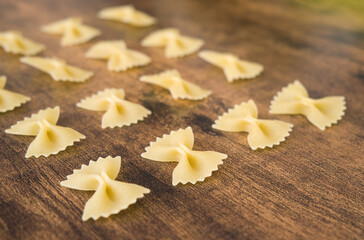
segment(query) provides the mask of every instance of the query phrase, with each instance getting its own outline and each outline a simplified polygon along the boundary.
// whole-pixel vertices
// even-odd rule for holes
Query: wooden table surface
[[[46,74],[19,62],[19,56],[0,51],[0,73],[8,77],[7,89],[20,92],[32,98],[30,102],[15,110],[0,114],[0,239],[331,239],[364,239],[363,149],[364,135],[364,1],[282,1],[259,0],[255,1],[197,1],[139,0],[132,3],[139,9],[149,13],[158,19],[158,25],[145,28],[137,28],[115,22],[97,19],[96,14],[101,8],[129,3],[125,1],[79,0],[42,0],[22,1],[0,0],[0,30],[19,30],[27,37],[46,44],[46,50],[40,55],[61,57],[72,64],[94,71],[96,75],[84,83],[55,82]],[[117,179],[138,184],[150,188],[152,192],[124,211],[105,219],[82,221],[81,217],[85,203],[94,193],[68,189],[60,186],[60,182],[81,165],[108,155],[122,157],[122,166]],[[140,156],[146,146],[158,136],[190,125],[195,132],[195,150],[212,150],[225,153],[229,156],[212,176],[197,184],[172,186],[171,175],[176,164],[149,161]],[[220,69],[201,60],[196,54],[180,59],[166,59],[162,49],[140,47],[140,40],[154,30],[166,27],[178,27],[184,34],[204,39],[206,43],[203,48],[234,53],[243,58],[263,64],[266,69],[257,79],[228,83]],[[276,92],[298,78],[307,88],[312,97],[342,95],[346,97],[347,105],[346,116],[337,124],[323,132],[312,125],[302,116],[281,116],[268,114],[269,104]],[[3,132],[16,122],[42,109],[59,105],[61,109],[59,125],[71,127],[86,135],[86,139],[54,156],[25,159],[25,152],[33,137],[8,135]],[[271,149],[253,151],[248,146],[245,133],[231,133],[214,130],[210,127],[215,119],[233,105],[250,99],[256,102],[262,118],[277,119],[293,123],[295,128],[285,142]],[[125,88],[127,100],[142,104],[154,113],[144,121],[128,127],[101,130],[101,113],[84,110],[74,106],[79,100],[107,87]],[[124,39],[130,48],[147,53],[153,61],[148,66],[119,73],[108,72],[105,61],[86,59],[85,53],[97,40]],[[203,101],[174,100],[166,90],[138,81],[139,75],[156,73],[171,68],[178,69],[185,78],[214,93]],[[81,16],[85,23],[103,31],[101,36],[83,45],[60,48],[60,38],[40,32],[39,26],[70,16]]]

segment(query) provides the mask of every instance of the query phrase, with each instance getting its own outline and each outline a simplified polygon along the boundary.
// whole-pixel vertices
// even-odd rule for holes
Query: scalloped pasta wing
[[[50,34],[58,35],[62,35],[61,42],[61,46],[65,47],[66,46],[72,46],[80,44],[87,42],[102,33],[99,30],[89,26],[83,24],[81,18],[71,17],[69,18],[45,25],[41,27],[41,31]]]
[[[13,92],[3,89],[5,87],[6,83],[6,77],[4,76],[0,76],[0,113],[10,111],[14,109],[31,100],[30,97],[25,96],[21,94]]]
[[[275,114],[301,114],[307,117],[310,122],[321,130],[325,130],[326,127],[330,127],[335,124],[340,120],[345,113],[346,106],[345,97],[341,96],[333,96],[316,99],[309,98],[307,91],[303,85],[297,80],[296,81],[283,88],[280,92],[278,92],[272,101],[270,107],[270,113]]]
[[[7,31],[5,32],[0,32],[0,46],[5,50],[3,51],[15,54],[30,55],[34,55],[39,53],[45,49],[44,45],[33,41],[29,39],[24,37],[21,33],[13,31]]]
[[[198,181],[204,181],[204,179],[212,175],[212,172],[218,170],[218,165],[223,164],[222,160],[227,158],[227,155],[212,151],[196,151],[192,150],[193,146],[194,138],[193,132],[191,127],[187,127],[186,129],[180,129],[177,131],[172,131],[169,135],[165,135],[161,138],[157,138],[155,142],[151,142],[149,147],[147,147],[145,152],[141,155],[142,157],[150,160],[166,162],[178,162],[178,163],[173,172],[172,183],[175,187],[179,183],[185,184],[190,183],[194,184]]]
[[[29,146],[26,154],[26,158],[34,156],[37,158],[42,155],[46,157],[52,154],[56,154],[61,151],[65,150],[67,147],[72,145],[76,142],[81,140],[85,138],[85,136],[74,130],[70,128],[57,126],[56,125],[59,117],[60,111],[59,106],[52,108],[48,108],[44,110],[40,110],[37,114],[32,114],[30,118],[26,118],[22,121],[18,122],[9,129],[4,131],[9,134],[21,135],[36,136],[36,137]]]
[[[146,65],[151,62],[150,57],[143,53],[133,50],[127,49],[125,42],[121,40],[117,41],[103,41],[96,44],[88,50],[85,56],[89,58],[100,59],[108,59],[107,67],[108,65],[108,70],[113,71],[124,71],[131,68],[138,67]]]
[[[150,190],[144,187],[134,184],[122,182],[115,180],[120,169],[121,163],[121,158],[117,157],[113,158],[109,156],[105,158],[100,158],[96,161],[90,161],[89,165],[82,165],[81,169],[77,170],[74,170],[73,174],[67,176],[67,180],[61,182],[61,185],[68,188],[87,191],[95,191],[94,195],[86,203],[83,214],[82,219],[84,222],[90,218],[96,220],[100,217],[108,217],[112,214],[116,214],[125,209],[130,205],[136,202],[138,198],[142,198],[146,194],[150,193]]]
[[[128,126],[132,124],[135,124],[139,121],[141,121],[149,115],[151,114],[151,111],[140,105],[124,100],[125,95],[123,89],[105,89],[92,96],[82,100],[77,105],[78,107],[94,111],[105,111],[102,120],[102,128],[111,127],[109,128]]]
[[[20,59],[21,62],[31,66],[49,74],[55,81],[62,81],[79,82],[83,82],[93,76],[93,72],[69,65],[63,60],[54,58],[32,57],[24,57]]]
[[[249,79],[254,78],[259,75],[260,75],[263,70],[263,66],[257,63],[250,62],[240,59],[236,56],[228,53],[220,53],[218,52],[205,50],[199,53],[199,57],[206,61],[223,69],[225,75],[228,81],[228,82],[232,82],[238,79]]]
[[[98,13],[98,17],[102,19],[116,21],[128,24],[130,24],[137,27],[147,27],[152,25],[155,24],[156,20],[155,18],[143,12],[136,10],[133,5],[123,5],[125,6],[120,6],[104,8]]]
[[[142,40],[141,45],[145,47],[165,47],[165,54],[167,58],[174,58],[183,57],[191,54],[197,51],[203,46],[204,42],[203,40],[182,35],[181,35],[179,30],[174,28],[168,28],[166,29],[158,30],[152,33],[146,37]]]
[[[145,75],[140,77],[140,81],[149,83],[154,84],[169,90],[173,98],[177,99],[178,98],[182,99],[197,100],[201,100],[205,98],[211,94],[211,91],[202,89],[198,86],[183,79],[180,74],[177,70],[168,70],[158,74],[150,75]]]
[[[250,146],[253,150],[260,148],[264,149],[266,147],[273,147],[273,145],[279,145],[291,133],[289,133],[292,129],[293,125],[282,121],[274,120],[264,120],[258,119],[258,110],[253,100],[249,100],[248,102],[244,102],[240,104],[229,110],[217,119],[212,127],[216,129],[225,131],[234,132],[248,132],[248,142]]]

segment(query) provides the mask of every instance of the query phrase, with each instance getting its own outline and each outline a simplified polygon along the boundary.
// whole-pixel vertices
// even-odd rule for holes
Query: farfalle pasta
[[[283,88],[280,92],[278,92],[272,101],[270,107],[270,114],[301,114],[307,117],[310,122],[321,130],[325,130],[325,128],[337,123],[342,117],[346,108],[345,103],[345,97],[341,96],[331,96],[318,99],[314,99],[310,98],[305,87],[297,80],[296,81]]]
[[[5,50],[3,51],[15,54],[30,55],[34,55],[39,53],[45,49],[44,45],[33,41],[29,39],[24,37],[21,33],[13,31],[7,31],[5,32],[0,32],[0,46]]]
[[[248,102],[244,102],[238,105],[236,105],[221,116],[216,120],[212,127],[219,130],[233,132],[248,132],[248,142],[251,148],[255,150],[259,148],[263,149],[266,147],[273,147],[273,145],[278,145],[289,135],[291,130],[293,126],[292,124],[277,120],[266,120],[258,119],[258,110],[253,100],[249,100]]]
[[[178,29],[172,28],[168,28],[166,29],[158,30],[152,33],[142,40],[141,44],[145,47],[165,47],[165,54],[167,58],[176,58],[185,56],[193,53],[197,51],[203,46],[204,42],[203,40],[182,35]]]
[[[18,122],[10,128],[4,131],[9,134],[32,136],[36,136],[36,137],[29,146],[25,156],[27,158],[34,156],[37,158],[42,155],[46,157],[52,154],[56,154],[61,151],[65,150],[67,147],[72,145],[76,142],[82,140],[80,139],[85,139],[85,136],[74,130],[70,128],[58,126],[56,125],[60,114],[60,109],[58,106],[53,108],[48,108],[44,110],[40,110],[37,114],[32,114],[30,118],[26,118],[22,121]]]
[[[27,102],[30,101],[30,97],[25,96],[21,94],[9,91],[4,89],[4,88],[6,84],[6,77],[4,76],[0,76],[0,113],[1,113],[13,110],[14,108],[18,107]]]
[[[56,81],[64,81],[79,82],[83,82],[92,76],[93,76],[93,72],[69,65],[64,60],[55,58],[33,57],[24,57],[20,59],[21,62],[31,66],[49,74]]]
[[[140,105],[124,100],[125,94],[123,89],[116,89],[106,89],[101,91],[94,95],[83,100],[77,104],[78,107],[94,111],[105,111],[105,112],[102,118],[102,128],[111,127],[109,128],[128,126],[142,120],[152,113],[151,111]]]
[[[112,20],[128,24],[139,27],[145,27],[153,25],[156,21],[155,18],[143,12],[136,10],[133,5],[123,5],[125,6],[120,6],[104,8],[98,13],[98,17],[102,19],[108,20]]]
[[[70,46],[81,44],[87,42],[92,39],[101,34],[99,30],[89,26],[83,24],[81,18],[73,17],[69,18],[45,25],[41,27],[41,31],[49,34],[58,35],[62,35],[61,42],[61,46],[65,47]]]
[[[133,50],[128,49],[124,41],[120,40],[118,41],[103,41],[96,44],[87,51],[86,57],[95,59],[99,59],[108,60],[107,66],[109,71],[124,71],[130,68],[142,66],[147,65],[151,60],[146,54]]]
[[[73,174],[67,176],[67,180],[61,182],[62,186],[73,189],[87,191],[95,191],[92,197],[86,203],[82,217],[82,220],[85,221],[91,218],[95,220],[101,217],[107,218],[112,214],[116,214],[125,209],[130,205],[136,202],[138,198],[142,198],[146,194],[150,193],[150,189],[135,184],[123,182],[115,180],[118,175],[121,165],[121,157],[109,157],[104,158],[99,157],[97,161],[90,161],[88,165],[82,165],[80,170],[74,170]]]
[[[140,77],[140,81],[149,83],[157,85],[164,88],[168,89],[172,95],[172,97],[176,99],[178,98],[183,99],[196,100],[200,100],[205,98],[211,94],[211,91],[203,89],[198,86],[183,79],[180,74],[177,70],[168,70],[161,73],[153,75],[145,75]]]
[[[199,57],[206,61],[223,69],[225,75],[228,81],[228,82],[232,82],[238,79],[248,79],[253,78],[259,75],[263,70],[263,66],[257,63],[250,62],[240,59],[236,56],[232,54],[226,53],[220,53],[218,52],[205,50],[199,53]]]
[[[186,129],[180,129],[177,131],[172,131],[169,135],[165,135],[161,138],[157,138],[156,142],[149,143],[151,145],[144,150],[146,150],[141,156],[144,158],[155,161],[168,162],[178,162],[178,163],[173,172],[173,178],[172,183],[175,187],[179,183],[185,184],[190,183],[194,184],[198,181],[204,181],[204,179],[212,175],[212,172],[217,170],[219,165],[223,163],[222,159],[227,159],[227,155],[222,153],[211,151],[198,151],[192,150],[194,143],[194,135],[191,127],[187,127]]]

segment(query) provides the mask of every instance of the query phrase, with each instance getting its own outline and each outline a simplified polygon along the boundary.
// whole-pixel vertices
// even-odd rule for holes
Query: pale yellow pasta
[[[101,33],[99,30],[89,26],[83,24],[81,18],[71,17],[66,19],[58,21],[45,25],[41,27],[41,31],[50,34],[58,35],[62,35],[61,42],[61,46],[65,47],[66,46],[71,46],[81,44],[87,42],[95,37],[100,35]]]
[[[5,130],[6,133],[10,134],[32,136],[36,136],[36,137],[29,146],[25,156],[27,158],[34,156],[37,158],[42,155],[46,157],[52,154],[56,154],[61,151],[65,150],[67,147],[72,145],[76,142],[81,140],[85,138],[85,136],[74,130],[70,128],[58,126],[56,124],[58,120],[60,112],[60,108],[58,106],[53,108],[48,108],[44,110],[40,110],[37,114],[32,114],[30,118],[26,118],[22,121],[18,122],[9,129]]]
[[[86,57],[95,59],[99,59],[108,60],[107,66],[109,71],[124,71],[130,68],[142,66],[147,65],[152,60],[148,56],[143,53],[133,50],[128,49],[124,41],[121,40],[117,41],[103,41],[96,44],[87,51]]]
[[[13,110],[14,108],[18,107],[27,102],[30,101],[30,97],[25,96],[21,94],[9,91],[4,89],[4,88],[6,84],[6,77],[4,76],[0,76],[0,113],[1,113]]]
[[[167,58],[176,58],[185,56],[193,53],[197,51],[203,46],[204,42],[203,40],[182,35],[178,29],[172,28],[168,28],[166,29],[158,30],[152,33],[142,40],[141,45],[147,47],[165,47],[165,54]]]
[[[116,89],[106,89],[101,91],[94,95],[83,100],[77,104],[78,107],[94,111],[105,111],[105,112],[102,118],[102,128],[111,127],[109,128],[128,126],[142,120],[152,113],[151,111],[140,105],[124,100],[125,94],[123,89]]]
[[[248,132],[248,142],[251,148],[255,150],[259,148],[263,149],[266,147],[273,147],[273,145],[279,145],[291,133],[289,133],[292,129],[293,125],[282,121],[274,120],[266,120],[258,119],[258,110],[253,100],[249,100],[248,102],[244,102],[238,105],[235,105],[234,108],[230,109],[216,120],[216,121],[212,127],[216,129],[225,131],[234,132]]]
[[[345,103],[345,97],[341,96],[331,96],[318,99],[314,99],[310,98],[304,86],[297,80],[296,81],[283,88],[280,92],[278,92],[272,101],[270,107],[270,113],[275,114],[301,114],[307,117],[310,122],[321,130],[325,130],[326,127],[330,127],[334,124],[341,120],[343,115],[346,108]]]
[[[183,79],[180,74],[177,70],[168,70],[161,73],[153,75],[145,75],[140,77],[140,81],[149,83],[157,85],[164,88],[168,89],[172,95],[172,97],[176,99],[178,98],[183,99],[196,100],[200,100],[205,98],[211,94],[211,91],[203,89],[198,86]]]
[[[120,6],[104,8],[98,13],[98,17],[102,19],[111,20],[133,25],[134,26],[141,27],[145,27],[153,25],[156,21],[155,18],[154,18],[147,14],[142,12],[135,9],[133,5],[123,5],[125,6]]]
[[[69,65],[63,60],[55,58],[35,57],[24,57],[20,59],[21,62],[31,66],[49,74],[56,81],[64,81],[79,82],[83,82],[92,76],[93,76],[93,72]]]
[[[108,157],[104,158],[99,157],[97,161],[90,161],[88,165],[82,165],[80,170],[73,170],[73,174],[67,176],[67,180],[61,182],[61,185],[68,188],[86,191],[96,191],[93,195],[86,203],[82,217],[82,220],[85,221],[91,218],[96,220],[100,217],[108,217],[112,214],[116,214],[125,209],[130,205],[136,202],[138,198],[142,198],[146,194],[150,193],[150,190],[144,187],[135,184],[123,182],[115,180],[120,170],[121,164],[121,157]]]
[[[194,135],[191,127],[187,127],[186,129],[180,129],[177,131],[172,131],[169,135],[165,135],[161,138],[157,138],[155,142],[151,142],[150,146],[145,149],[146,150],[141,156],[144,158],[155,161],[168,162],[178,162],[178,163],[173,172],[173,178],[172,183],[175,187],[179,183],[185,184],[190,183],[194,184],[198,181],[204,181],[204,179],[212,175],[212,172],[217,170],[219,165],[223,163],[222,159],[227,159],[227,155],[218,152],[210,151],[196,151],[192,150],[194,143]]]
[[[199,57],[206,61],[223,69],[225,75],[228,81],[228,82],[232,82],[238,79],[248,79],[253,78],[259,75],[263,70],[263,66],[257,63],[250,62],[240,59],[236,56],[232,54],[226,53],[220,53],[218,52],[205,50],[199,53]]]
[[[41,44],[24,37],[21,33],[13,31],[8,31],[4,32],[0,32],[0,46],[5,50],[3,51],[15,54],[30,55],[34,55],[39,53],[44,50],[45,46]]]

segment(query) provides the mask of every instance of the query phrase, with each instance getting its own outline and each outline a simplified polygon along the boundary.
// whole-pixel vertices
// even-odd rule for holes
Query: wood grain
[[[355,11],[348,7],[343,11],[326,1],[327,8],[303,1],[271,1],[267,0],[247,1],[193,1],[143,0],[133,1],[134,6],[156,17],[159,22],[155,27],[137,28],[110,21],[98,20],[95,15],[101,8],[130,2],[113,0],[107,2],[100,0],[59,1],[43,0],[19,1],[1,0],[0,5],[0,30],[19,30],[32,39],[46,44],[47,48],[41,55],[62,57],[72,64],[95,71],[95,77],[84,83],[62,83],[53,81],[48,75],[19,62],[19,56],[0,51],[0,73],[8,76],[7,88],[30,96],[32,101],[13,111],[0,115],[0,239],[364,239],[363,149],[364,137],[364,44],[363,15],[357,9],[364,4],[357,2]],[[152,192],[124,211],[107,219],[82,222],[81,217],[84,205],[93,193],[67,189],[60,186],[60,182],[75,169],[88,162],[109,155],[122,157],[122,168],[117,179],[138,184],[150,188]],[[195,134],[195,150],[211,150],[227,153],[229,157],[210,178],[199,184],[172,187],[171,176],[175,164],[152,162],[139,157],[145,147],[158,136],[191,125]],[[162,49],[140,47],[140,40],[150,32],[163,27],[177,27],[185,34],[207,40],[204,48],[235,53],[241,57],[265,65],[265,72],[256,79],[228,84],[221,70],[198,58],[196,54],[180,59],[166,59]],[[267,114],[269,103],[277,91],[297,78],[308,88],[312,98],[330,95],[342,95],[346,97],[348,109],[342,121],[325,131],[320,131],[301,116],[275,116]],[[60,125],[71,127],[84,134],[87,138],[55,156],[25,159],[24,155],[32,137],[5,135],[4,130],[23,118],[45,107],[61,106]],[[212,130],[211,125],[215,119],[233,105],[254,98],[262,118],[285,120],[294,124],[294,129],[287,141],[273,149],[253,151],[248,147],[245,133],[229,133]],[[83,110],[75,106],[77,101],[107,87],[125,88],[127,100],[142,104],[154,113],[144,121],[129,127],[101,130],[101,113]],[[124,39],[130,48],[142,51],[151,56],[153,62],[146,67],[133,69],[123,73],[108,72],[104,61],[85,59],[84,54],[97,40]],[[166,90],[137,81],[140,75],[156,73],[171,68],[177,68],[185,78],[214,93],[208,99],[199,102],[174,100]],[[69,16],[81,16],[85,23],[102,30],[102,36],[82,46],[61,48],[58,37],[39,32],[40,26]]]

